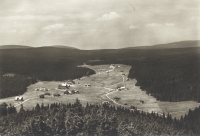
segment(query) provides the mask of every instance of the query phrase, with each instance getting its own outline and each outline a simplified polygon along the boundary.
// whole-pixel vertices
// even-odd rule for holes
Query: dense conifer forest
[[[159,116],[154,113],[146,113],[123,108],[121,107],[114,107],[106,105],[95,105],[87,104],[86,107],[83,107],[78,99],[76,99],[75,103],[71,104],[71,103],[66,104],[62,103],[56,103],[46,106],[37,104],[32,110],[24,110],[23,105],[21,105],[20,111],[17,113],[15,108],[11,105],[9,106],[4,103],[0,105],[1,110],[0,125],[0,135],[28,135],[32,136],[55,135],[82,136],[102,135],[103,136],[112,136],[153,135],[200,135],[200,130],[199,128],[200,124],[200,120],[199,116],[200,112],[200,107],[195,109],[194,111],[190,111],[187,116],[183,117],[179,120],[175,119],[172,119],[170,115],[164,116]]]

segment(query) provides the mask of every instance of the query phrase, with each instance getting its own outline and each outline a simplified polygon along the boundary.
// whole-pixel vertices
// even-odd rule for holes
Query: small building
[[[122,87],[118,86],[117,89],[119,91],[126,89],[125,86],[120,86]]]
[[[71,85],[75,84],[75,81],[71,80],[69,80],[68,79],[67,84]]]
[[[15,99],[15,101],[23,101],[23,97],[21,96],[16,96]]]
[[[80,92],[78,90],[74,89],[70,92],[73,94],[78,94]]]
[[[126,81],[130,81],[130,79],[128,78],[126,78]]]
[[[35,91],[39,91],[39,88],[36,88]]]
[[[65,95],[69,94],[69,91],[67,89],[64,93]]]
[[[54,93],[53,96],[55,97],[57,97],[62,96],[58,93]]]
[[[63,83],[58,85],[58,89],[65,89],[70,87],[71,86],[66,83]]]
[[[49,95],[51,94],[47,92],[43,95]]]
[[[91,84],[85,84],[85,87],[91,87]]]
[[[105,105],[109,105],[111,103],[108,101],[103,101],[102,104]]]
[[[140,100],[140,103],[144,104],[144,101],[142,100]]]
[[[45,98],[44,94],[40,95],[39,94],[39,98],[43,99],[44,98]]]
[[[72,95],[72,93],[70,90],[67,92],[70,92],[68,93]]]
[[[48,91],[48,89],[44,87],[43,90],[44,91]]]
[[[48,89],[44,87],[39,87],[41,88],[36,88],[35,91],[48,91]]]

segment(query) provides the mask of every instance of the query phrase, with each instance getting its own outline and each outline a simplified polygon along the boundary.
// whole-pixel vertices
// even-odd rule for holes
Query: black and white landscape
[[[90,136],[116,136],[149,135],[200,135],[200,64],[199,5],[198,1],[179,0],[175,1],[169,0],[158,1],[154,0],[146,1],[133,0],[129,1],[120,1],[116,0],[106,1],[73,0],[68,1],[60,0],[55,1],[51,0],[25,0],[17,1],[10,0],[0,2],[0,48],[0,135],[10,136],[14,135],[41,136],[45,135]]]

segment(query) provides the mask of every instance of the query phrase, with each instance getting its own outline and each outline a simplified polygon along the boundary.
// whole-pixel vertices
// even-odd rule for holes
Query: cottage
[[[69,91],[67,89],[64,93],[65,95],[69,94]]]
[[[85,87],[91,87],[91,84],[85,84]]]
[[[44,87],[43,90],[44,91],[48,91],[48,89]]]
[[[122,87],[118,86],[117,89],[119,91],[126,89],[125,86],[120,86]]]
[[[105,105],[109,105],[110,104],[109,101],[103,101],[102,104]]]
[[[70,92],[73,94],[78,94],[80,92],[78,90],[74,89]]]
[[[39,91],[39,88],[36,88],[35,91]]]
[[[72,95],[72,92],[71,91],[67,91],[70,92],[68,93]]]
[[[54,93],[53,96],[55,97],[59,97],[61,95],[57,93]]]
[[[130,81],[130,79],[128,78],[126,78],[126,81]]]
[[[42,98],[40,99],[45,98],[44,94],[40,95],[39,94],[39,98]]]
[[[140,103],[144,104],[144,101],[142,100],[140,100]]]
[[[16,96],[15,99],[15,101],[23,101],[23,97],[21,96]]]
[[[70,87],[71,86],[66,83],[63,83],[58,85],[58,89],[65,89]]]
[[[63,87],[67,86],[67,83],[62,83],[61,86],[65,86]]]
[[[75,84],[75,81],[71,80],[69,80],[68,79],[67,84],[71,85]]]
[[[51,94],[46,92],[44,95],[49,95]]]

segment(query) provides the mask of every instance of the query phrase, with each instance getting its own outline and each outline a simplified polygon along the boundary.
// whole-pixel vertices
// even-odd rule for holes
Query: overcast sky
[[[39,46],[62,45],[70,46],[84,49],[117,48],[139,46],[187,40],[200,40],[200,0],[0,0],[0,45],[6,45],[10,44],[25,45],[37,47]]]

